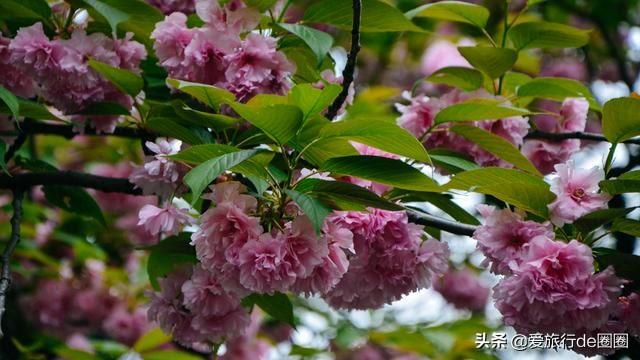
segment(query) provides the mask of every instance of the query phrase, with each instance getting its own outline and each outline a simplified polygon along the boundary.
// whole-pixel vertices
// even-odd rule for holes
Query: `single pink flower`
[[[182,226],[193,221],[186,210],[177,208],[171,204],[167,204],[164,208],[160,208],[153,205],[146,205],[141,208],[139,214],[139,220],[138,225],[142,225],[150,234],[155,235],[163,234],[168,236],[177,234]]]
[[[437,40],[428,46],[422,57],[421,64],[422,75],[428,76],[445,67],[451,67],[453,66],[470,68],[471,66],[465,58],[459,53],[457,45],[447,40]],[[471,46],[476,45],[474,41],[468,39],[464,39],[460,42],[460,46]]]
[[[594,211],[607,208],[607,202],[612,198],[608,194],[600,193],[598,183],[604,179],[604,173],[602,169],[595,168],[591,169],[582,169],[576,168],[572,162],[556,165],[555,167],[557,174],[553,180],[551,186],[551,191],[558,196],[552,203],[548,205],[551,216],[551,221],[560,227],[566,223],[571,223],[582,216]]]
[[[275,236],[265,232],[259,239],[249,241],[244,245],[240,251],[239,258],[240,282],[245,288],[262,293],[272,293],[276,291],[285,291],[295,282],[297,275],[295,266],[288,257],[286,246],[286,237],[281,233],[276,233]]]

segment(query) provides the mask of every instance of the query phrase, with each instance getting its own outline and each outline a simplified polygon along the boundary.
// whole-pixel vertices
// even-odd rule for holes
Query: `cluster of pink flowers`
[[[192,14],[195,10],[195,0],[147,0],[148,3],[156,7],[165,14],[170,14],[174,12],[181,12],[187,14]]]
[[[324,296],[329,304],[338,308],[353,309],[373,309],[399,299],[409,292],[429,287],[436,278],[445,272],[448,267],[448,259],[449,251],[447,245],[434,239],[422,240],[422,226],[408,222],[406,212],[397,212],[373,209],[368,212],[338,212],[330,216],[329,221],[349,230],[353,233],[355,255],[349,260],[349,269],[338,284]]]
[[[129,176],[129,180],[138,187],[142,189],[145,194],[149,195],[153,194],[166,198],[175,194],[180,194],[183,189],[181,186],[181,180],[187,170],[185,166],[171,160],[168,156],[177,154],[181,149],[183,143],[179,140],[163,138],[159,138],[154,142],[146,142],[145,145],[153,155],[146,156],[144,164],[135,168]]]
[[[132,34],[128,34],[124,39],[112,39],[100,33],[88,34],[82,29],[75,29],[69,39],[58,38],[51,40],[44,34],[42,23],[37,23],[29,27],[20,29],[15,38],[8,44],[10,65],[19,70],[12,75],[26,75],[21,86],[24,95],[34,95],[27,78],[33,79],[37,85],[37,93],[53,106],[67,115],[71,115],[77,126],[82,128],[88,118],[92,127],[101,132],[113,132],[119,116],[96,116],[78,115],[92,104],[102,102],[118,103],[128,110],[132,107],[134,99],[120,91],[112,84],[88,66],[88,59],[94,59],[112,66],[139,73],[139,64],[147,55],[144,45],[131,40]]]
[[[526,140],[521,150],[544,175],[552,172],[555,165],[568,161],[571,156],[579,151],[581,147],[581,140],[577,139],[569,139],[560,141],[538,140]],[[560,120],[556,116],[548,115],[538,116],[534,118],[538,129],[542,131],[556,133],[581,132],[585,130],[587,119],[589,104],[584,98],[567,98],[562,104],[559,114]]]
[[[240,0],[233,0],[222,6],[215,0],[196,0],[196,13],[205,24],[199,28],[187,28],[187,16],[179,11],[173,13],[157,24],[152,36],[155,41],[154,48],[161,64],[168,72],[170,77],[222,87],[232,91],[240,101],[245,101],[259,93],[285,94],[290,86],[289,76],[296,69],[276,47],[276,39],[254,32],[241,39],[240,34],[253,30],[257,26],[260,19],[260,13],[253,8],[247,8]]]
[[[9,38],[2,37],[0,32],[0,73],[3,74],[0,80],[0,86],[4,87],[16,95],[26,98],[30,98],[36,96],[36,83],[30,76],[19,67],[15,66],[11,58],[11,52],[9,48],[11,41]]]
[[[434,125],[434,120],[439,111],[449,106],[476,98],[504,100],[498,97],[493,96],[483,90],[472,92],[464,92],[454,89],[438,98],[430,98],[423,95],[411,96],[408,92],[404,94],[405,98],[411,102],[407,105],[395,104],[401,115],[398,119],[398,124],[408,130],[415,136],[422,140],[428,149],[437,148],[447,149],[471,156],[480,166],[494,166],[511,167],[511,165],[486,151],[474,143],[448,130],[451,124],[447,123],[430,128]],[[496,120],[478,121],[468,123],[502,137],[518,147],[523,144],[523,139],[527,135],[529,127],[527,119],[519,116]],[[509,101],[504,101],[505,105],[509,105]],[[431,128],[430,134],[425,133]]]
[[[490,289],[481,282],[477,275],[470,270],[466,268],[464,269],[455,271],[451,270],[445,273],[442,278],[434,282],[433,288],[442,295],[445,300],[459,309],[467,309],[471,311],[478,312],[482,311],[485,307],[488,301]]]
[[[126,300],[113,294],[105,284],[104,277],[104,264],[94,260],[88,262],[85,271],[81,276],[76,278],[68,276],[55,279],[46,279],[38,282],[34,293],[21,299],[21,305],[26,315],[32,323],[49,334],[63,339],[72,337],[76,334],[105,334],[112,338],[127,344],[131,345],[150,328],[144,314],[145,308],[132,309],[127,306]]]
[[[620,293],[623,281],[616,277],[612,267],[594,274],[593,256],[589,247],[575,240],[566,243],[555,239],[555,235],[547,223],[541,224],[523,220],[521,216],[508,210],[498,210],[484,206],[480,209],[486,223],[476,230],[474,237],[478,242],[478,248],[484,253],[493,273],[506,275],[494,289],[494,297],[498,310],[503,314],[505,324],[513,326],[518,332],[580,333],[596,330],[606,325],[614,314],[617,306],[617,297]]]

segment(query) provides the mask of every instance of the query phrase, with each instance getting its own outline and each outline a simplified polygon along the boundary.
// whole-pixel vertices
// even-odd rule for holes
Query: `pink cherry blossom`
[[[443,296],[445,300],[451,303],[458,309],[467,309],[473,311],[482,311],[486,306],[489,296],[489,287],[485,286],[480,280],[477,275],[468,269],[454,271],[449,271],[440,279],[434,281],[434,290],[438,291]]]
[[[235,35],[254,29],[258,25],[260,18],[260,13],[254,8],[246,7],[244,3],[240,0],[231,0],[221,7],[218,1],[214,0],[196,0],[196,11],[199,18],[216,30],[222,32],[228,32]]]
[[[328,255],[328,250],[325,238],[318,238],[310,221],[306,216],[298,216],[295,220],[286,224],[285,231],[286,242],[285,246],[286,256],[286,261],[292,265],[297,277],[301,278],[305,278],[311,275],[316,267],[323,263],[323,258]]]
[[[46,74],[47,71],[57,69],[62,59],[65,55],[66,51],[62,44],[58,42],[51,42],[44,32],[42,23],[35,23],[34,25],[18,30],[16,37],[11,42],[9,46],[11,53],[11,58],[14,63],[22,63],[29,66],[39,75]]]
[[[491,271],[497,274],[510,274],[510,263],[514,262],[518,263],[525,245],[530,242],[533,238],[540,236],[554,239],[554,234],[551,224],[547,222],[543,224],[532,221],[524,220],[521,215],[508,209],[496,209],[495,207],[484,205],[479,205],[478,210],[484,218],[484,224],[478,227],[474,233],[473,238],[478,241],[477,247],[485,256],[484,266],[491,265]]]
[[[465,92],[455,89],[438,98],[428,98],[419,94],[413,97],[405,95],[411,101],[409,105],[396,104],[396,107],[401,114],[397,121],[399,125],[410,131],[423,142],[426,148],[443,148],[472,157],[476,163],[482,166],[491,166],[512,167],[512,165],[498,158],[480,147],[476,144],[448,130],[451,124],[446,123],[433,127],[435,117],[439,111],[451,105],[475,99],[486,99],[499,100],[506,105],[510,105],[508,101],[490,94],[483,90],[472,92]],[[519,116],[515,116],[503,119],[471,122],[469,124],[478,127],[501,137],[518,147],[522,145],[524,137],[528,134],[529,125],[526,118]],[[428,135],[427,130],[431,130]]]
[[[105,320],[103,326],[104,330],[109,336],[118,341],[131,346],[140,338],[149,327],[147,321],[145,308],[139,308],[135,310],[129,310],[121,306],[115,309]]]
[[[26,98],[30,98],[36,96],[36,89],[37,85],[31,76],[27,73],[23,72],[21,68],[13,65],[11,59],[11,52],[9,48],[10,43],[10,39],[2,37],[2,33],[0,31],[0,73],[4,74],[0,80],[0,85],[17,95]]]
[[[606,323],[616,306],[616,299],[621,289],[622,281],[616,277],[612,269],[608,268],[601,272],[594,274],[593,257],[589,247],[574,240],[567,244],[542,237],[535,237],[529,244],[519,265],[512,267],[513,275],[502,280],[494,289],[494,295],[496,306],[503,316],[505,324],[515,327],[517,331],[525,333],[539,332],[571,333],[596,329]]]
[[[448,246],[433,239],[422,241],[422,227],[408,222],[406,213],[372,209],[367,213],[336,213],[327,219],[353,232],[355,255],[349,262],[349,268],[337,285],[324,296],[331,306],[349,309],[373,309],[396,300],[409,292],[428,287],[434,279],[448,268]]]
[[[266,232],[259,239],[250,240],[244,245],[240,251],[239,258],[240,282],[245,288],[262,293],[272,293],[276,291],[285,291],[296,281],[296,271],[295,264],[291,263],[291,259],[287,257],[286,240],[284,234],[277,232],[275,236]]]
[[[626,327],[628,332],[633,336],[640,337],[640,294],[636,292],[624,297],[620,297],[621,303],[621,312],[620,317]]]
[[[185,65],[185,50],[194,37],[195,30],[188,28],[186,24],[187,18],[185,14],[181,13],[173,13],[157,24],[154,30],[151,34],[151,38],[155,40],[154,45],[154,49],[161,65],[167,70],[170,76],[191,80],[190,68]]]
[[[471,67],[467,60],[462,56],[458,50],[458,45],[455,44],[447,40],[437,40],[430,44],[427,48],[422,57],[422,64],[421,68],[423,75],[428,76],[441,69],[441,68],[454,66],[463,67]],[[467,39],[463,39],[460,44],[462,46],[467,46],[474,45],[473,41]]]
[[[164,208],[160,208],[153,205],[146,205],[141,208],[139,214],[139,220],[138,225],[142,225],[150,234],[155,235],[163,234],[168,236],[177,234],[182,226],[191,222],[191,218],[186,210],[177,208],[171,204],[167,204]]]
[[[571,223],[582,216],[594,211],[607,208],[607,202],[612,198],[608,194],[600,193],[598,183],[605,178],[603,170],[598,168],[588,169],[584,169],[576,168],[572,162],[556,165],[555,168],[557,173],[551,184],[551,191],[558,196],[552,203],[548,205],[551,216],[551,221],[560,227],[566,223]]]
[[[181,289],[184,297],[183,303],[185,307],[195,314],[206,316],[224,315],[236,309],[240,304],[240,298],[229,293],[224,289],[218,281],[215,273],[206,270],[200,266],[196,266],[190,279],[183,284]]]
[[[195,10],[195,0],[145,0],[150,4],[156,7],[161,11],[166,14],[170,14],[175,12],[188,13],[193,13]]]
[[[146,142],[145,145],[155,155],[151,156],[146,156],[144,165],[136,167],[129,176],[129,180],[138,187],[142,189],[145,194],[154,194],[167,198],[179,189],[179,180],[186,171],[185,167],[170,160],[167,156],[176,154],[181,150],[182,142],[178,140],[163,138],[159,138],[154,142]]]

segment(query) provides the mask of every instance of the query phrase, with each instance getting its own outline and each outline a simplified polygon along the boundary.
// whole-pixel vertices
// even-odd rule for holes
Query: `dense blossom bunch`
[[[105,283],[104,264],[96,261],[89,261],[81,277],[74,278],[67,274],[57,279],[46,279],[38,282],[34,293],[22,299],[21,305],[25,313],[33,323],[50,334],[62,339],[70,339],[81,334],[102,333],[124,343],[132,345],[150,327],[147,321],[144,308],[132,309],[127,306],[126,299],[112,294],[109,288]]]
[[[544,175],[552,172],[555,165],[568,161],[571,156],[579,151],[581,147],[581,141],[578,139],[567,139],[562,141],[534,140],[526,140],[522,148],[522,153],[529,158],[532,162]],[[583,98],[567,98],[562,104],[559,114],[555,115],[543,115],[535,117],[535,122],[538,129],[545,132],[556,133],[579,132],[584,131],[586,126],[589,103]]]
[[[135,168],[129,176],[129,180],[138,187],[142,189],[145,194],[154,194],[166,198],[172,195],[180,193],[182,176],[186,173],[186,168],[182,165],[171,160],[168,156],[176,154],[180,151],[182,144],[179,140],[163,138],[159,138],[154,142],[146,142],[146,146],[153,155],[146,156],[144,164]]]
[[[459,309],[466,309],[477,312],[482,311],[488,302],[490,290],[487,286],[483,285],[478,276],[468,269],[452,270],[445,273],[442,278],[434,282],[433,288],[441,294],[447,302],[452,304]]]
[[[181,12],[187,14],[193,13],[195,10],[195,0],[147,0],[148,3],[156,7],[161,11],[166,14],[170,14],[174,12]]]
[[[471,156],[475,162],[482,166],[494,166],[511,167],[508,163],[483,149],[478,145],[450,131],[451,123],[437,125],[434,121],[439,111],[451,105],[468,101],[474,99],[495,99],[509,106],[509,101],[492,95],[483,90],[472,92],[464,92],[454,89],[439,97],[429,97],[422,95],[413,96],[407,92],[403,97],[411,103],[407,105],[395,104],[401,115],[398,119],[398,124],[406,129],[421,140],[428,149],[437,148],[446,149]],[[529,124],[526,118],[519,116],[496,120],[474,121],[472,125],[502,137],[517,147],[521,146],[529,128]]]
[[[172,13],[157,25],[151,37],[155,40],[154,48],[161,64],[168,72],[170,77],[222,87],[232,91],[240,101],[245,101],[259,93],[284,94],[290,86],[288,78],[295,69],[294,65],[288,61],[284,55],[276,49],[276,39],[254,32],[249,33],[242,39],[241,34],[253,30],[259,22],[260,14],[254,8],[247,8],[240,0],[233,0],[222,6],[215,0],[196,0],[196,13],[205,24],[200,28],[188,28],[186,14],[179,12]]]
[[[43,30],[42,23],[37,23],[32,26],[20,29],[8,46],[10,66],[20,69],[15,75],[22,74],[23,82],[33,79],[37,85],[38,92],[44,99],[66,115],[71,115],[78,128],[82,129],[86,120],[90,120],[90,126],[100,132],[113,132],[119,116],[98,116],[80,115],[93,104],[103,102],[116,103],[129,110],[133,105],[134,99],[123,93],[89,66],[88,59],[94,59],[114,67],[139,72],[140,62],[148,56],[143,45],[131,40],[133,34],[127,34],[124,39],[112,39],[100,33],[88,34],[82,29],[75,29],[69,39],[59,38],[49,39]],[[25,95],[34,95],[27,84],[22,86]]]

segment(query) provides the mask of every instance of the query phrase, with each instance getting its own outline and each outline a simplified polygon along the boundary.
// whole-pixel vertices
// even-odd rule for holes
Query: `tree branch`
[[[432,227],[454,234],[459,235],[472,236],[476,229],[476,226],[461,223],[444,219],[410,209],[406,209],[409,219],[416,224]]]
[[[0,188],[13,188],[18,187],[27,188],[40,185],[52,185],[73,186],[93,189],[105,192],[110,192],[123,193],[133,195],[142,195],[142,191],[136,187],[125,178],[114,178],[75,172],[69,171],[61,171],[59,172],[45,172],[16,174],[12,176],[4,175],[0,176]]]
[[[93,129],[86,129],[83,134],[78,133],[74,131],[72,126],[68,125],[61,125],[35,121],[23,121],[20,125],[23,131],[18,133],[19,134],[26,133],[48,135],[57,135],[65,138],[70,139],[78,135],[112,136],[131,138],[145,138],[150,136],[151,134],[142,129],[123,127],[117,127],[113,133],[98,133]],[[7,136],[16,135],[16,132],[10,132],[5,131],[0,132],[0,136]]]
[[[358,54],[360,50],[360,28],[362,8],[362,4],[361,0],[353,0],[353,11],[351,48],[343,74],[342,91],[329,108],[327,112],[327,118],[333,120],[336,116],[348,97],[350,87],[354,80],[354,74],[356,66]]]
[[[554,141],[558,141],[572,139],[577,139],[594,141],[605,142],[610,142],[603,135],[591,133],[581,132],[559,133],[553,133],[543,132],[535,130],[529,133],[525,138],[528,139],[542,139]],[[630,144],[640,145],[640,139],[631,139],[623,142],[623,143]]]
[[[1,324],[3,315],[5,311],[5,306],[6,298],[11,282],[11,274],[10,263],[11,257],[16,247],[20,240],[20,225],[22,214],[22,201],[24,196],[24,192],[23,188],[18,186],[13,189],[13,215],[10,221],[11,225],[11,235],[9,241],[6,246],[0,259],[2,270],[0,278],[0,338],[4,337]]]

